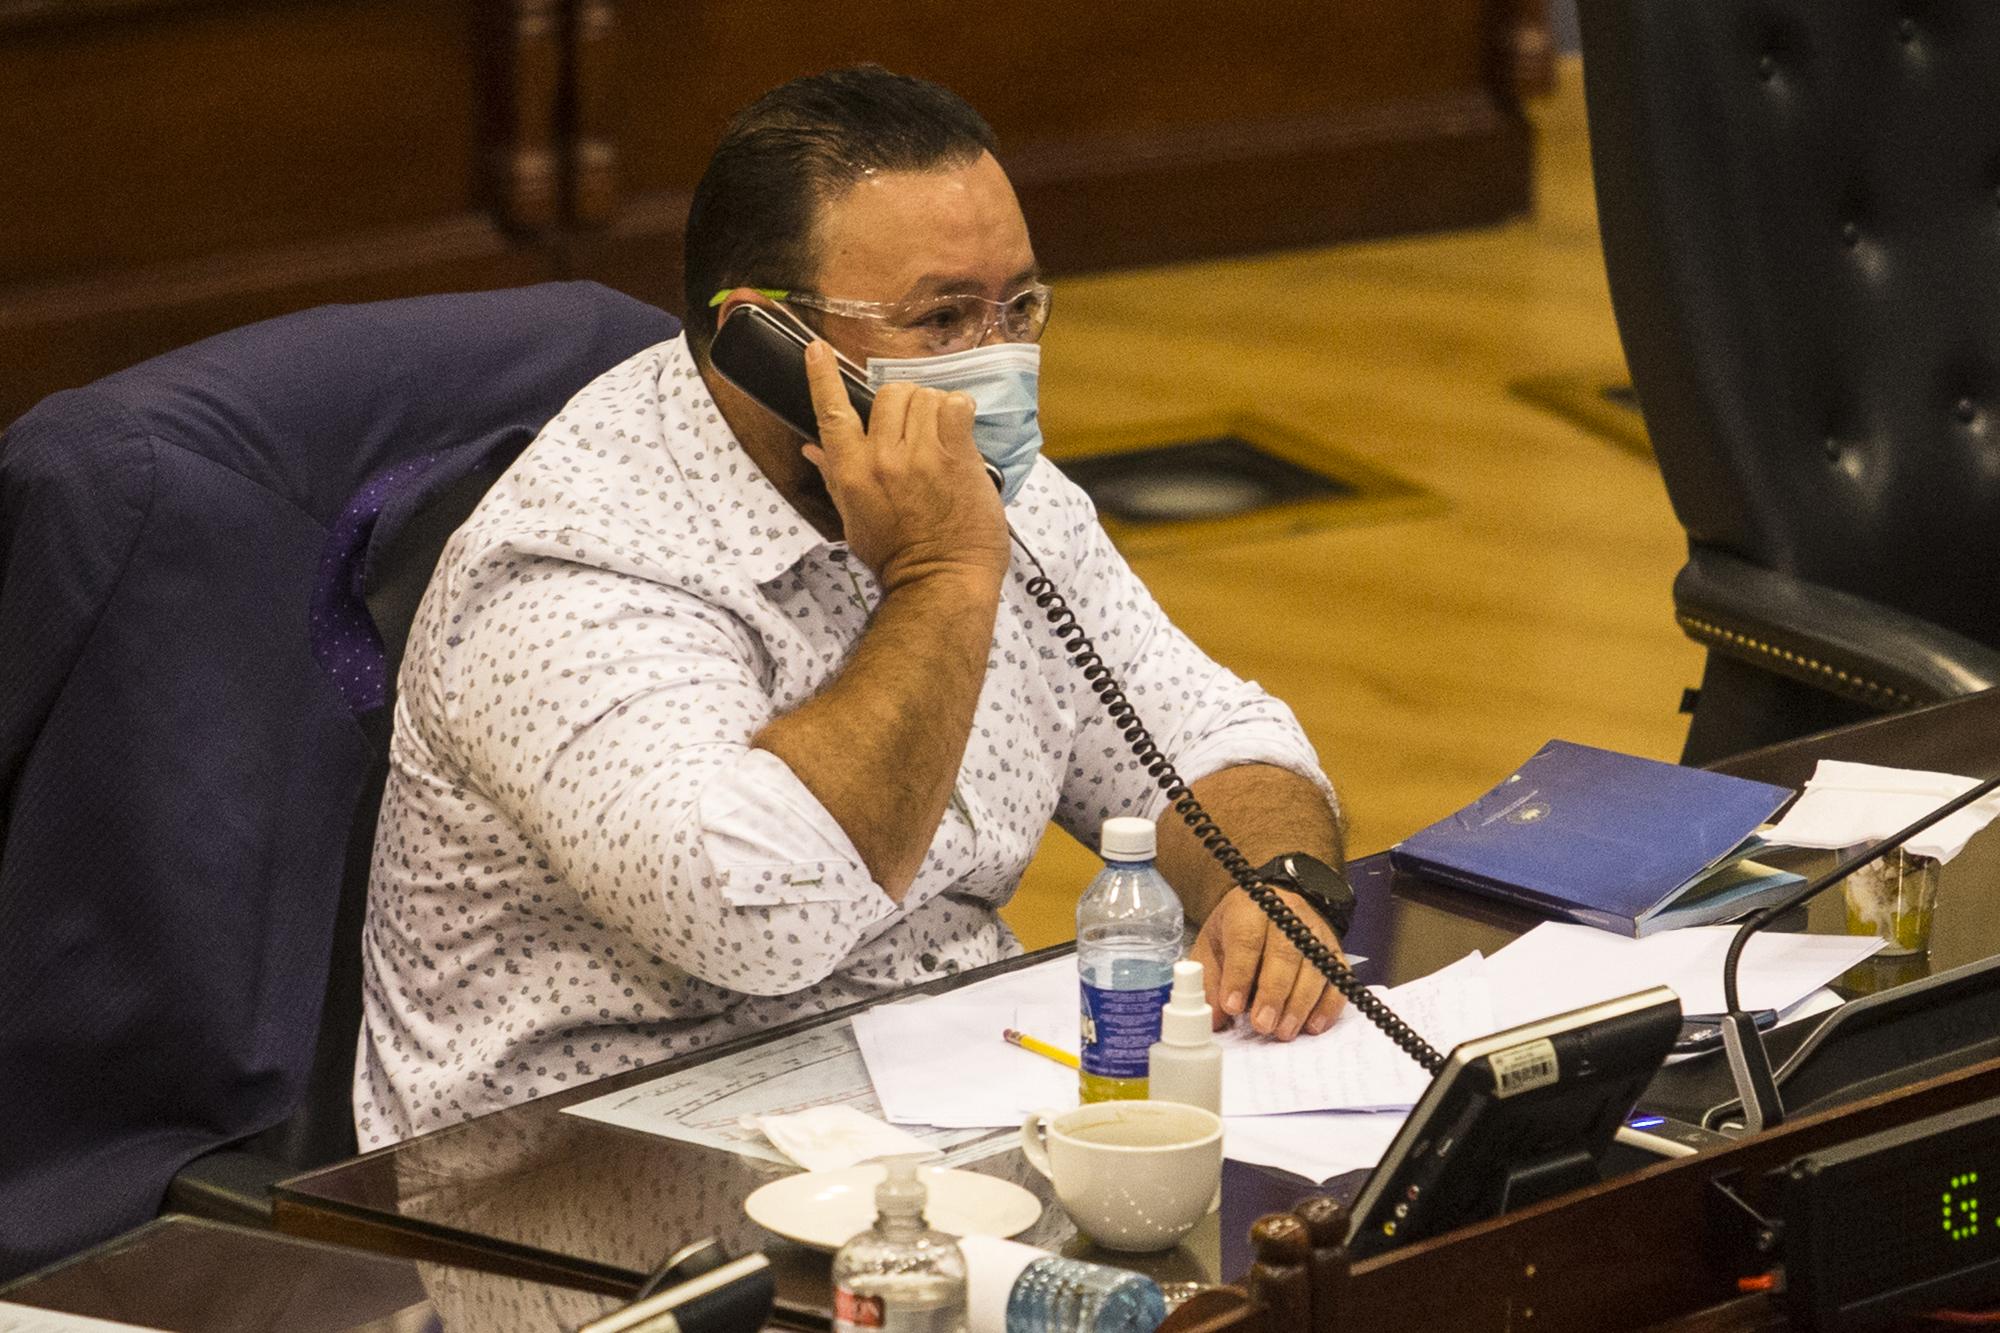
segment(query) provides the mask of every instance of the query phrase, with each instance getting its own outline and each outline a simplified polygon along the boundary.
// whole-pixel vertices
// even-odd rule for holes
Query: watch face
[[[1338,934],[1344,934],[1351,923],[1355,904],[1354,891],[1341,873],[1315,858],[1303,853],[1291,853],[1274,858],[1256,873],[1288,885],[1313,902],[1323,913]]]

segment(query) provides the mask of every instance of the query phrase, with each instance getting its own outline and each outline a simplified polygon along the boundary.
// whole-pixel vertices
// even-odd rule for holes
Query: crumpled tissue
[[[833,1104],[787,1114],[746,1117],[777,1149],[808,1170],[838,1169],[885,1157],[913,1155],[938,1155],[937,1150],[914,1135],[848,1105]]]

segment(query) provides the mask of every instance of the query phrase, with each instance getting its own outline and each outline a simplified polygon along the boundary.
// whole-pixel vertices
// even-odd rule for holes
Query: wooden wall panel
[[[1536,0],[1270,0],[1258,5],[1215,5],[1186,0],[1130,0],[1117,4],[1022,0],[996,6],[941,6],[921,0],[879,0],[864,13],[793,0],[743,6],[724,0],[588,0],[616,8],[620,36],[596,110],[615,160],[601,164],[597,196],[587,214],[607,224],[570,242],[568,265],[677,307],[680,224],[688,197],[729,114],[769,87],[797,74],[867,59],[935,79],[963,93],[995,126],[1046,268],[1059,272],[1178,260],[1497,220],[1529,207],[1529,137],[1510,82],[1519,60],[1513,47]]]
[[[45,394],[206,333],[316,302],[589,276],[678,310],[685,202],[728,115],[766,88],[802,72],[868,59],[940,80],[964,93],[994,124],[1050,272],[1178,260],[1497,220],[1529,206],[1528,136],[1515,88],[1535,79],[1542,0],[1284,0],[1229,6],[1198,0],[1017,0],[981,7],[900,0],[836,9],[813,0],[17,0],[0,0],[0,423]]]
[[[131,18],[103,17],[0,34],[8,93],[0,99],[0,138],[9,188],[0,191],[0,274],[33,280],[351,234],[355,230],[435,221],[465,211],[478,197],[480,109],[471,4],[364,1],[154,9]]]
[[[507,226],[534,221],[532,173],[506,150],[511,115],[541,135],[540,221],[554,223],[561,203],[552,115],[560,77],[560,0],[551,0],[540,104],[502,96],[502,87],[533,89],[531,54],[508,39],[516,8],[461,0],[265,0],[254,4],[71,2],[0,7],[0,276],[0,423],[48,392],[220,329],[324,301],[527,282],[556,273],[549,250],[523,246]]]

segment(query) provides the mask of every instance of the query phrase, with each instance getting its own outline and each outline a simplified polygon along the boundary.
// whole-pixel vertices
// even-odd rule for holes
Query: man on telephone
[[[1330,1026],[1342,1002],[1185,828],[1051,633],[1008,528],[1040,561],[1158,742],[1220,825],[1328,946],[1348,908],[1334,795],[1288,709],[1208,659],[1166,617],[1106,539],[1087,498],[1038,455],[1038,341],[1051,311],[1024,221],[984,120],[946,89],[867,66],[797,80],[766,95],[732,121],[695,193],[686,233],[687,328],[584,388],[497,484],[447,547],[410,633],[372,876],[356,1112],[364,1149],[779,1022],[999,959],[1018,948],[999,916],[1051,817],[1088,844],[1105,817],[1136,814],[1160,821],[1159,864],[1194,920],[1216,1010],[1285,1040]],[[821,443],[814,444],[716,373],[708,354],[717,326],[747,304],[773,310],[817,335],[804,358]],[[835,350],[866,374],[877,394],[865,429],[842,391]]]

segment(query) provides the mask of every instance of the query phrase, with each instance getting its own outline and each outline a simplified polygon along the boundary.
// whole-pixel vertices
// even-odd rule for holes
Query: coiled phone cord
[[[1036,571],[1025,589],[1045,615],[1064,650],[1148,774],[1165,792],[1174,809],[1205,848],[1317,971],[1393,1042],[1430,1074],[1442,1069],[1444,1058],[1358,980],[1346,963],[1324,945],[1273,889],[1258,879],[1254,868],[1213,820],[1160,749],[1036,556],[1010,528],[1010,537]]]

